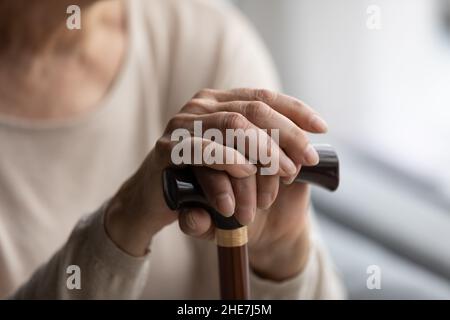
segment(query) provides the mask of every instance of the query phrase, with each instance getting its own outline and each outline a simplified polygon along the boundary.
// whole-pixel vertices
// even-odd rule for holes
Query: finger
[[[211,168],[215,170],[227,172],[231,176],[237,178],[241,178],[256,174],[258,168],[253,164],[249,163],[247,159],[238,151],[234,149],[215,142],[210,140],[203,139],[200,137],[188,137],[180,142],[165,136],[158,140],[155,149],[158,163],[169,165],[181,165],[204,166]],[[225,159],[235,159],[235,162],[230,163]],[[213,154],[218,155],[217,157],[212,157]]]
[[[302,166],[300,165],[298,165],[297,169],[296,174],[290,177],[281,177],[281,182],[285,185],[291,185],[294,181],[295,179],[299,174]]]
[[[212,223],[211,219],[208,213],[204,209],[198,208],[190,208],[184,210],[180,212],[178,220],[180,229],[187,235],[199,238],[206,239],[214,239],[214,227]]]
[[[231,182],[229,177],[226,173],[206,168],[195,168],[194,172],[198,182],[203,190],[208,202],[212,207],[225,216],[229,217],[233,215],[235,211],[235,199]]]
[[[257,195],[256,176],[251,176],[249,177],[240,179],[232,178],[231,177],[231,181],[233,188],[236,206],[235,213],[235,217],[241,224],[246,225],[252,222],[255,216],[256,209],[257,203]]]
[[[296,164],[315,165],[318,163],[319,157],[315,149],[310,146],[308,138],[306,134],[296,123],[267,104],[260,101],[234,101],[217,103],[210,100],[196,100],[187,105],[185,111],[199,115],[208,113],[223,112],[231,112],[238,113],[242,115],[258,128],[270,130],[273,139],[273,129],[279,129],[279,141],[276,141],[286,153],[288,157]]]
[[[270,208],[277,196],[279,188],[279,176],[269,176],[257,175],[257,202],[258,208],[266,210]]]
[[[278,143],[286,153],[289,158],[293,160],[295,164],[315,165],[319,162],[319,157],[315,149],[310,147],[309,139],[304,131],[291,120],[282,114],[273,109],[264,102],[252,101],[232,101],[234,102],[219,103],[216,108],[221,111],[235,112],[243,115],[252,123],[256,126],[263,129],[275,129],[279,129],[279,139]]]
[[[196,99],[205,99],[212,100],[216,101],[215,95],[218,90],[215,89],[205,88],[196,93],[193,98]]]
[[[224,91],[218,90],[209,92],[210,95],[214,95],[215,99],[220,102],[226,102],[238,100],[253,101],[260,101],[267,104],[282,114],[290,119],[304,130],[314,133],[324,133],[327,131],[328,127],[327,123],[310,107],[303,102],[287,95],[264,89],[253,89],[243,88]]]
[[[189,130],[183,135],[196,135],[203,133],[205,139],[214,139],[215,142],[234,147],[242,154],[246,156],[253,164],[259,162],[263,165],[269,165],[268,161],[276,158],[278,166],[276,174],[285,176],[295,174],[295,165],[292,161],[266,131],[262,130],[249,121],[246,117],[239,113],[235,112],[213,112],[215,113],[197,115],[189,114],[180,114],[171,119],[167,127],[166,132],[173,132],[178,129],[185,130]],[[182,131],[175,131],[177,134]],[[233,162],[232,158],[228,163]]]

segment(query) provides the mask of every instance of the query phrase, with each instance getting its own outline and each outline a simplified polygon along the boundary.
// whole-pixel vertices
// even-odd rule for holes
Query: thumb
[[[180,213],[178,218],[179,222],[180,229],[186,234],[193,237],[210,240],[214,239],[215,229],[209,214],[206,210],[199,208],[191,208],[187,209],[183,209]]]

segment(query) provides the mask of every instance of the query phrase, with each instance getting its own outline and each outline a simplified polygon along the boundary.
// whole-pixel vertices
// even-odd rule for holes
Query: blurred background
[[[425,298],[450,299],[450,0],[237,0],[233,1],[252,22],[272,53],[281,76],[285,92],[302,99],[322,113],[332,129],[326,137],[315,137],[313,141],[331,143],[337,148],[341,160],[341,186],[337,193],[331,194],[314,188],[313,198],[323,235],[348,288],[349,299],[408,299]],[[372,264],[381,269],[381,289],[368,290],[366,283],[368,276],[367,269]]]

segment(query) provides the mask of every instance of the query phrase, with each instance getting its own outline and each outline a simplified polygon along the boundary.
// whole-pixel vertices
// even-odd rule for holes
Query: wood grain
[[[224,247],[218,246],[219,272],[220,276],[221,298],[225,300],[246,300],[250,299],[249,274],[249,269],[247,243],[243,245],[235,247]]]

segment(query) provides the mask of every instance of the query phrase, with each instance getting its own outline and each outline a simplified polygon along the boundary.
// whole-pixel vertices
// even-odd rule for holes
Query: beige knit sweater
[[[212,0],[129,0],[128,4],[131,38],[126,60],[112,89],[94,111],[82,117],[63,121],[35,122],[0,117],[0,297],[41,299],[116,298],[122,299],[147,298],[164,299],[169,298],[214,299],[219,297],[215,244],[186,237],[178,228],[177,223],[167,227],[154,238],[148,255],[140,258],[131,257],[117,248],[105,233],[103,225],[103,204],[138,167],[161,133],[165,122],[200,88],[264,87],[277,89],[275,72],[263,46],[242,17],[233,9],[221,2]],[[303,273],[285,282],[271,282],[251,274],[251,287],[254,298],[342,298],[340,283],[326,254],[316,236],[313,236],[311,255]],[[79,266],[81,271],[81,290],[67,288],[68,268],[71,264]]]

